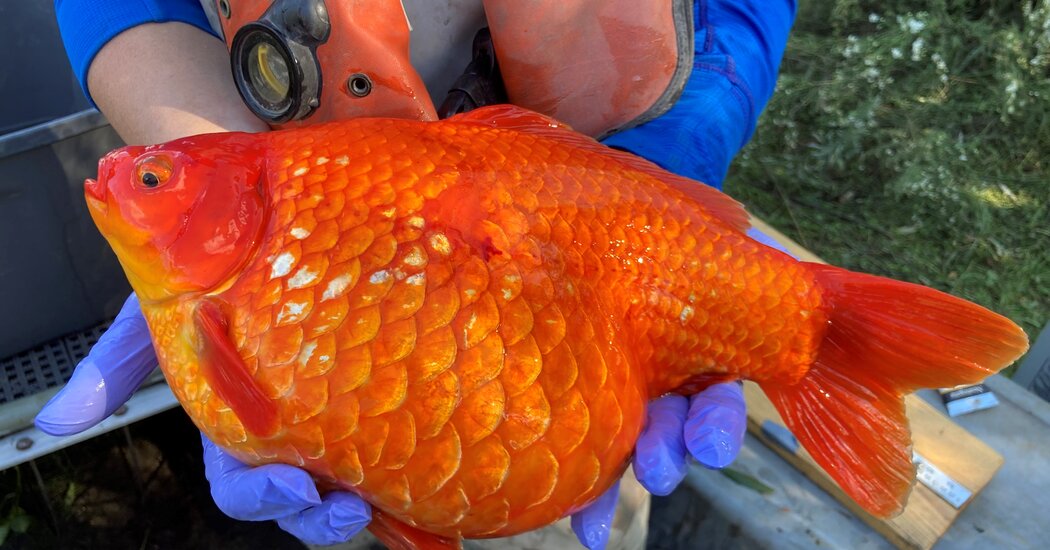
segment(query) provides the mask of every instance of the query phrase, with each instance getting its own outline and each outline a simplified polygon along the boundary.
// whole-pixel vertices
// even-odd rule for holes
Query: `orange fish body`
[[[175,394],[202,432],[247,463],[290,463],[307,469],[325,487],[355,491],[379,509],[373,527],[388,544],[453,544],[460,538],[504,536],[543,526],[590,503],[622,475],[642,428],[647,400],[669,392],[691,392],[715,382],[747,378],[760,383],[801,441],[851,496],[874,513],[891,514],[901,508],[914,477],[901,395],[918,387],[952,385],[981,379],[1013,361],[1027,346],[1023,332],[1007,320],[970,303],[918,286],[797,261],[746,237],[747,215],[731,198],[624,153],[612,151],[533,113],[497,106],[436,123],[363,119],[279,132],[199,136],[149,148],[128,147],[102,159],[99,181],[88,181],[86,195],[96,222],[114,247],[141,299],[162,368]]]

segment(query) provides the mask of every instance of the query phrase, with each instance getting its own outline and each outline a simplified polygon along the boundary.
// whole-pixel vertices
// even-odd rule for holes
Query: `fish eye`
[[[158,186],[160,182],[159,178],[156,174],[152,172],[147,171],[142,174],[141,180],[144,186],[152,188]]]
[[[165,183],[171,176],[173,169],[172,163],[170,159],[164,156],[155,155],[151,155],[139,159],[136,164],[136,178],[141,185],[148,189],[153,189]]]

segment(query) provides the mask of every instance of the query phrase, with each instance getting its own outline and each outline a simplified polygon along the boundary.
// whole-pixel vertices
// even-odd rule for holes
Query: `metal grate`
[[[28,396],[65,383],[70,377],[76,364],[85,356],[109,325],[111,321],[107,321],[87,330],[57,338],[25,352],[9,357],[0,359],[0,404]]]
[[[68,335],[63,338],[65,347],[71,359],[75,364],[80,362],[109,327],[112,321],[108,320],[92,328],[76,333]]]

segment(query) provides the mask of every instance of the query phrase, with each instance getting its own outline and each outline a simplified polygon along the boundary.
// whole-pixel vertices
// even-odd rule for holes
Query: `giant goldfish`
[[[502,537],[546,525],[591,503],[622,475],[644,424],[646,401],[671,392],[690,393],[717,382],[746,379],[759,383],[805,448],[854,500],[874,514],[888,516],[900,511],[915,478],[902,396],[915,389],[977,382],[1014,361],[1027,347],[1026,335],[1006,318],[934,289],[798,260],[748,238],[744,208],[724,194],[621,151],[614,151],[541,115],[499,105],[438,122],[360,119],[261,134],[215,134],[117,150],[100,160],[99,177],[86,183],[86,198],[97,226],[112,245],[142,303],[162,370],[181,404],[205,435],[248,464],[286,463],[305,468],[323,488],[353,491],[375,507],[372,529],[389,545],[455,546],[461,538]]]

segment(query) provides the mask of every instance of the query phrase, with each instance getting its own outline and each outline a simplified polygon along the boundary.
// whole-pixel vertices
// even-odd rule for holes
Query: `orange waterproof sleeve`
[[[570,0],[521,2],[516,0],[483,0],[510,102],[550,115],[591,136],[601,137],[655,118],[668,110],[678,97],[691,70],[693,58],[693,2],[689,0]]]

